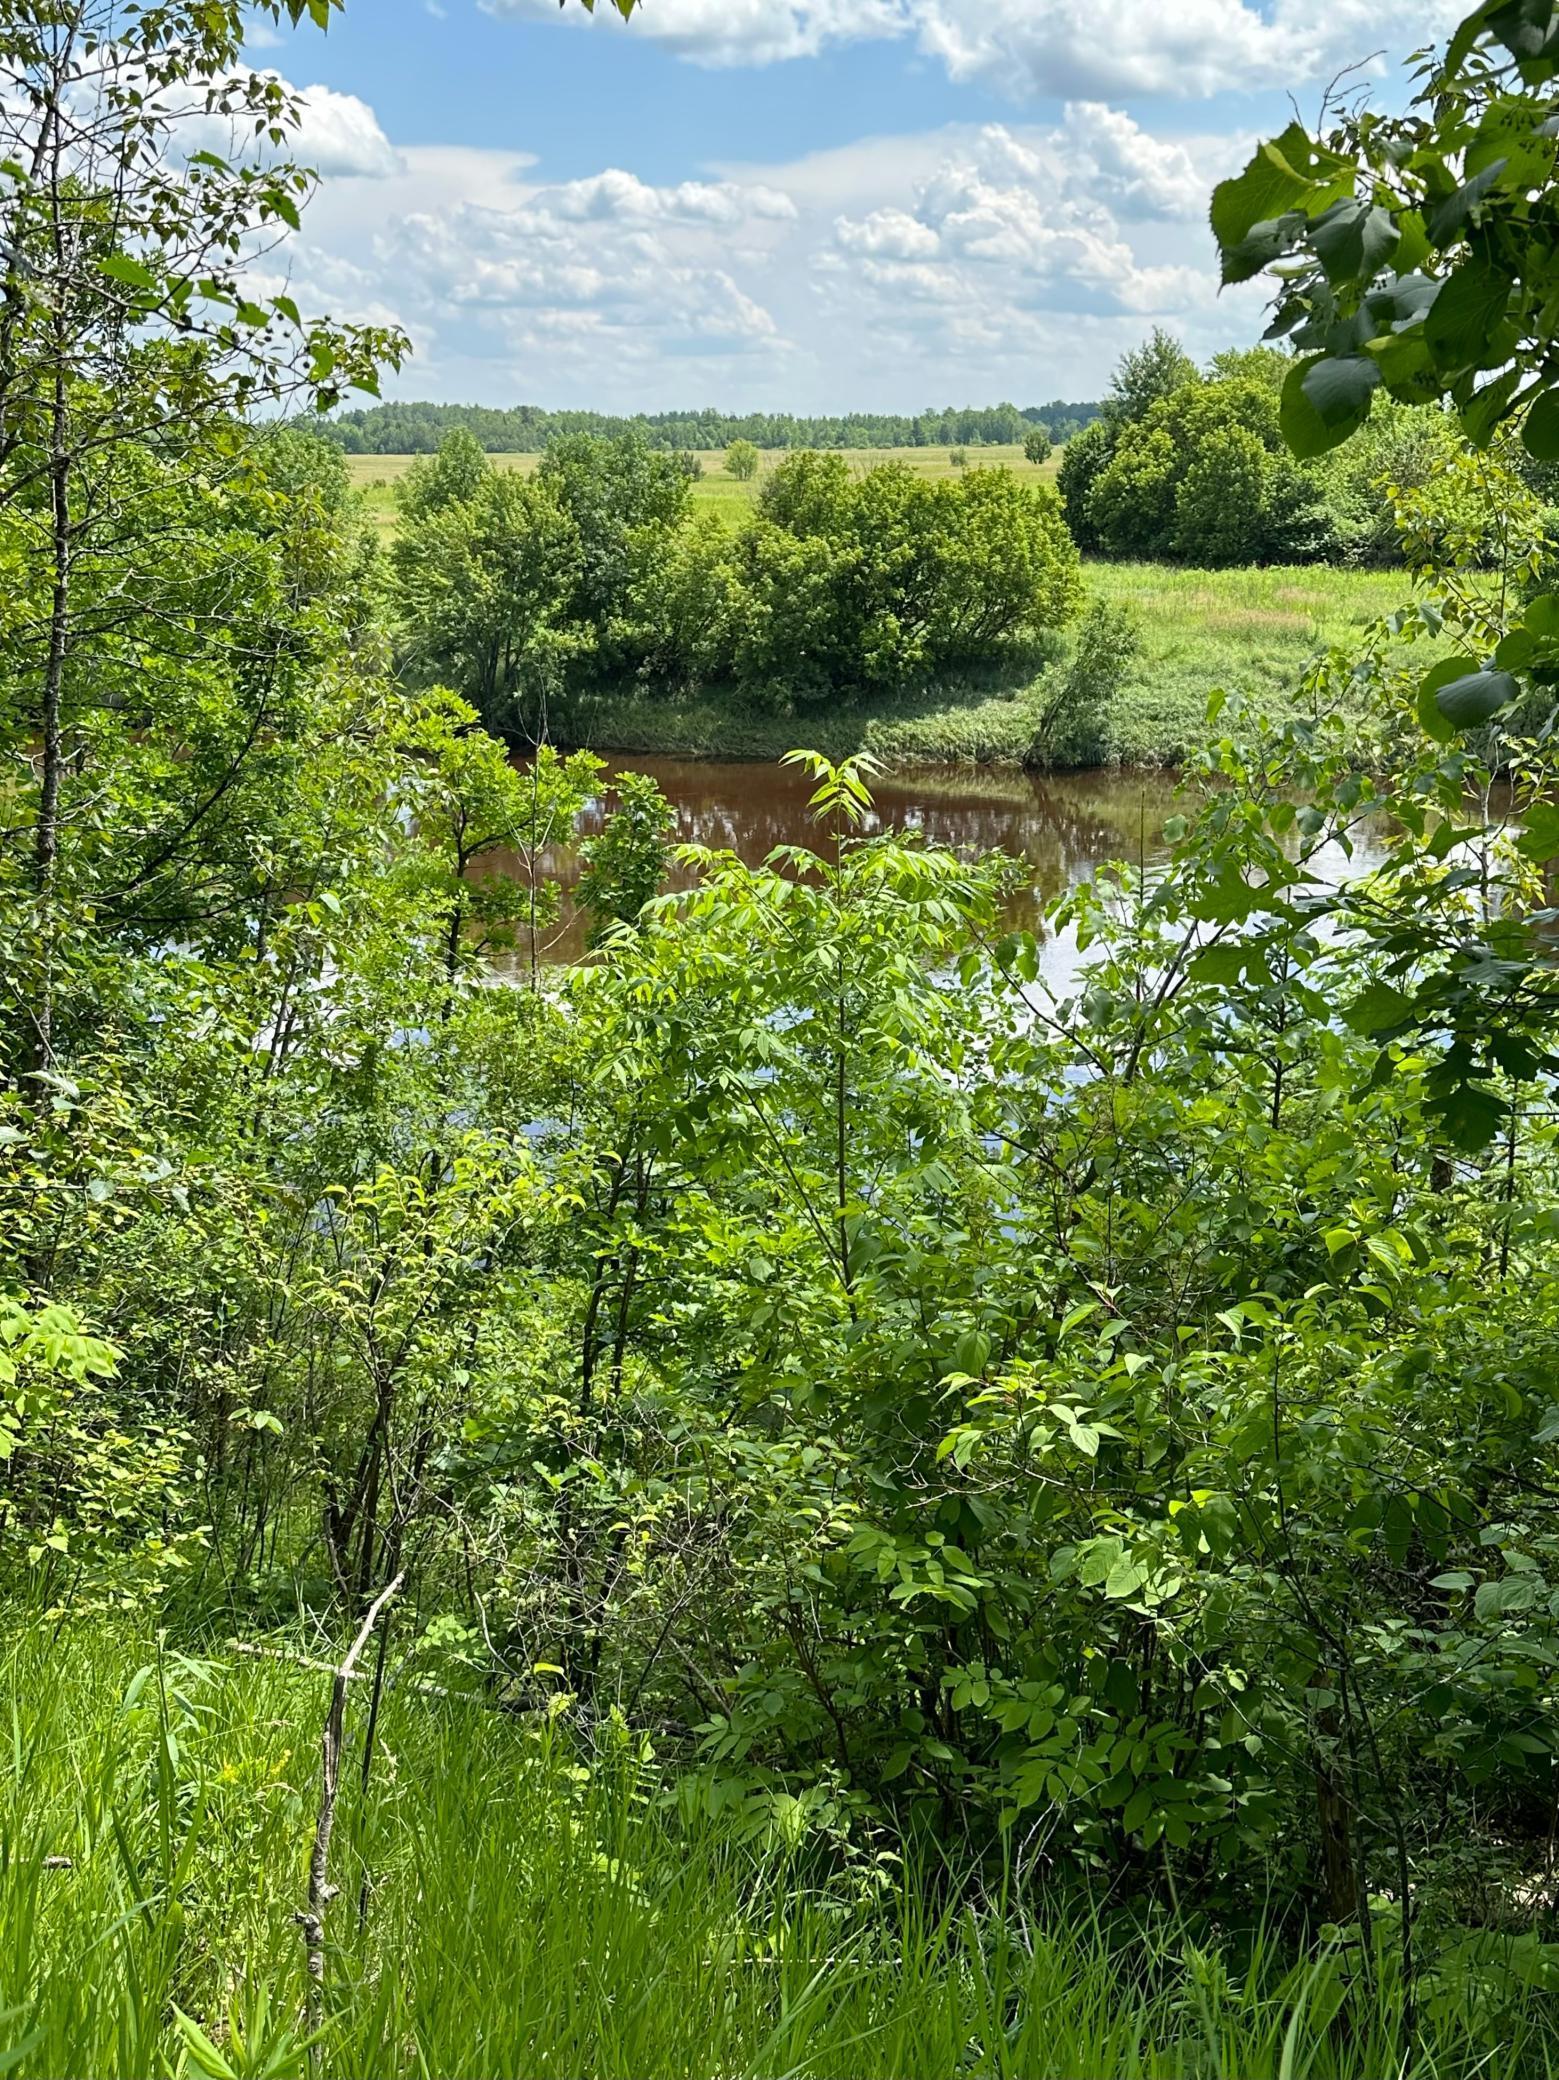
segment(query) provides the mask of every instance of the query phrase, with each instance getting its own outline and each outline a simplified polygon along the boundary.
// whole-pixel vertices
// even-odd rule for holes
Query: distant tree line
[[[1054,443],[1064,442],[1100,416],[1101,403],[1056,401],[1021,409],[1008,402],[988,407],[934,408],[912,415],[863,412],[812,416],[766,413],[731,414],[710,410],[621,416],[592,411],[550,411],[530,404],[511,408],[415,402],[389,403],[336,415],[324,430],[349,453],[436,454],[448,432],[466,431],[488,453],[542,452],[556,439],[580,433],[616,437],[635,431],[651,448],[721,450],[740,439],[767,450],[858,449],[910,447],[1022,445],[1035,426],[1045,427]]]
[[[391,553],[401,657],[412,679],[455,686],[495,729],[521,732],[545,700],[632,681],[668,697],[696,685],[730,685],[749,706],[778,711],[916,684],[947,670],[984,665],[1021,652],[1074,615],[1081,598],[1079,561],[1053,488],[1000,466],[933,481],[896,460],[860,472],[839,455],[808,451],[788,456],[767,476],[753,510],[738,527],[689,511],[695,457],[656,449],[638,429],[615,438],[583,432],[555,440],[533,474],[493,466],[468,430],[455,429],[435,456],[415,463],[401,491],[402,522]]]

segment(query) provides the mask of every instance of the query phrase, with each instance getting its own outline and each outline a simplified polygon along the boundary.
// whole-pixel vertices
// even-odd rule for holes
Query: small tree
[[[760,464],[760,454],[755,444],[745,439],[734,439],[726,450],[725,463],[728,474],[739,481],[746,482],[756,477]]]
[[[617,924],[638,924],[646,904],[658,893],[666,873],[668,834],[674,825],[675,812],[651,776],[624,771],[614,778],[617,806],[598,835],[588,840],[582,849],[584,865],[575,893],[577,906],[591,916],[589,944],[596,947]]]
[[[1036,424],[1028,432],[1024,441],[1024,455],[1031,464],[1038,466],[1046,462],[1053,452],[1053,441],[1049,430],[1044,424]]]
[[[1115,371],[1105,409],[1107,419],[1135,421],[1143,418],[1153,405],[1172,395],[1180,386],[1197,380],[1197,366],[1181,345],[1161,328],[1156,328],[1142,346],[1126,354]]]
[[[950,466],[956,469],[962,469],[968,466],[968,453],[963,447],[950,449],[949,456]]]

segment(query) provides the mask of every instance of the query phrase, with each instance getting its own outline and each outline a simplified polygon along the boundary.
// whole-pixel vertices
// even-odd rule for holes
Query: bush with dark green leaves
[[[704,684],[734,685],[751,704],[771,709],[911,686],[942,673],[1021,659],[1040,637],[1068,621],[1081,598],[1078,559],[1054,491],[1003,468],[965,470],[957,480],[927,481],[899,462],[859,473],[838,453],[789,456],[766,480],[755,511],[739,530],[689,514],[687,461],[634,442],[579,435],[551,449],[534,476],[492,468],[467,433],[454,433],[437,459],[414,467],[403,495],[404,523],[392,553],[403,662],[414,675],[456,685],[495,727],[513,732],[543,696],[634,680],[670,695]]]
[[[1082,597],[1077,554],[1050,487],[1021,484],[1009,469],[970,470],[953,480],[930,481],[893,462],[857,476],[839,456],[803,455],[785,461],[765,485],[757,514],[738,542],[742,605],[733,674],[752,699],[773,703],[818,701],[868,688],[900,688],[950,670],[994,662],[1070,619]]]
[[[1323,561],[1384,564],[1402,560],[1393,494],[1428,493],[1442,530],[1465,537],[1474,519],[1449,467],[1467,446],[1451,414],[1383,402],[1358,441],[1339,452],[1301,461],[1290,452],[1283,429],[1283,387],[1293,364],[1288,354],[1273,347],[1221,354],[1202,372],[1161,332],[1122,362],[1102,417],[1066,445],[1057,479],[1069,525],[1081,548],[1098,553],[1206,566]],[[1499,551],[1500,516],[1490,509],[1482,514],[1478,558],[1487,561]]]

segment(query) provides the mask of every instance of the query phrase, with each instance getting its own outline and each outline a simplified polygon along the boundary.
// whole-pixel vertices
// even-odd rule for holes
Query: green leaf
[[[1438,367],[1447,373],[1485,365],[1493,332],[1506,316],[1512,285],[1509,277],[1476,252],[1461,263],[1445,281],[1424,319],[1424,337]]]
[[[1104,1594],[1111,1600],[1124,1600],[1135,1595],[1147,1578],[1147,1568],[1128,1554],[1123,1554],[1112,1567],[1104,1583]]]
[[[1516,848],[1523,856],[1542,865],[1559,858],[1559,805],[1543,802],[1534,804],[1525,812],[1523,829]]]
[[[1293,366],[1285,380],[1280,400],[1280,423],[1283,436],[1292,452],[1301,459],[1311,459],[1343,443],[1368,417],[1373,391],[1380,382],[1380,369],[1371,357],[1358,355],[1319,356]]]
[[[1313,141],[1296,120],[1278,138],[1261,143],[1242,173],[1216,186],[1209,216],[1223,259],[1223,280],[1227,283],[1248,279],[1267,263],[1257,252],[1239,251],[1257,228],[1299,209],[1312,216],[1351,195],[1355,177],[1353,164]]]
[[[1391,215],[1379,205],[1349,197],[1332,205],[1311,227],[1311,241],[1328,279],[1335,285],[1374,278],[1398,244],[1400,234]]]
[[[1459,1148],[1470,1154],[1485,1148],[1500,1130],[1507,1117],[1507,1108],[1501,1099],[1484,1087],[1469,1083],[1457,1083],[1432,1102],[1432,1109],[1448,1137]]]
[[[1536,1601],[1538,1588],[1530,1576],[1513,1575],[1497,1581],[1486,1581],[1478,1587],[1474,1601],[1475,1616],[1480,1619],[1532,1609]]]
[[[1529,410],[1522,431],[1522,442],[1528,453],[1538,460],[1549,461],[1559,460],[1559,391],[1548,390],[1538,397]]]
[[[159,288],[159,278],[149,267],[125,254],[112,254],[99,263],[100,271],[110,278],[135,289],[154,291]]]
[[[1189,964],[1189,973],[1195,980],[1221,985],[1232,984],[1238,980],[1246,964],[1247,950],[1239,944],[1208,947],[1199,952]]]
[[[1441,685],[1436,692],[1435,700],[1441,714],[1457,729],[1475,728],[1518,697],[1519,688],[1510,671],[1495,668],[1466,673]]]
[[[1369,984],[1350,1005],[1344,1015],[1346,1023],[1354,1031],[1364,1036],[1383,1033],[1404,1025],[1413,1015],[1415,999],[1383,981],[1378,980]]]
[[[1461,423],[1470,440],[1478,447],[1485,447],[1503,416],[1521,378],[1521,371],[1512,367],[1477,392],[1461,412]]]
[[[1454,242],[1461,233],[1473,208],[1495,186],[1504,170],[1504,159],[1496,159],[1459,187],[1437,210],[1428,225],[1428,237],[1434,248],[1441,249]]]
[[[1437,742],[1448,743],[1455,737],[1455,727],[1444,715],[1439,705],[1438,694],[1443,687],[1478,669],[1476,660],[1464,655],[1443,660],[1431,668],[1420,683],[1416,704],[1418,719],[1428,735]]]

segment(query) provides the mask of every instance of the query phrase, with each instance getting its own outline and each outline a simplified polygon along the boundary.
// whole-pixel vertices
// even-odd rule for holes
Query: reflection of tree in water
[[[1163,820],[1173,812],[1174,779],[1158,773],[1096,771],[1046,775],[939,768],[899,776],[880,774],[874,784],[875,809],[863,828],[914,830],[935,846],[970,853],[1001,850],[1030,863],[1033,886],[1017,891],[1010,907],[1011,922],[1034,925],[1042,903],[1112,858],[1161,857]],[[732,852],[756,865],[782,844],[817,846],[822,835],[806,809],[811,784],[796,770],[763,763],[717,763],[634,757],[622,763],[654,777],[677,811],[676,840]],[[543,872],[570,889],[581,871],[576,851],[557,848],[544,859]],[[553,957],[575,959],[583,948],[583,927],[578,925],[561,936]],[[582,836],[600,830],[610,797],[593,801],[582,820]],[[486,870],[516,872],[518,863],[495,853]],[[671,885],[690,886],[692,875],[679,867]]]

